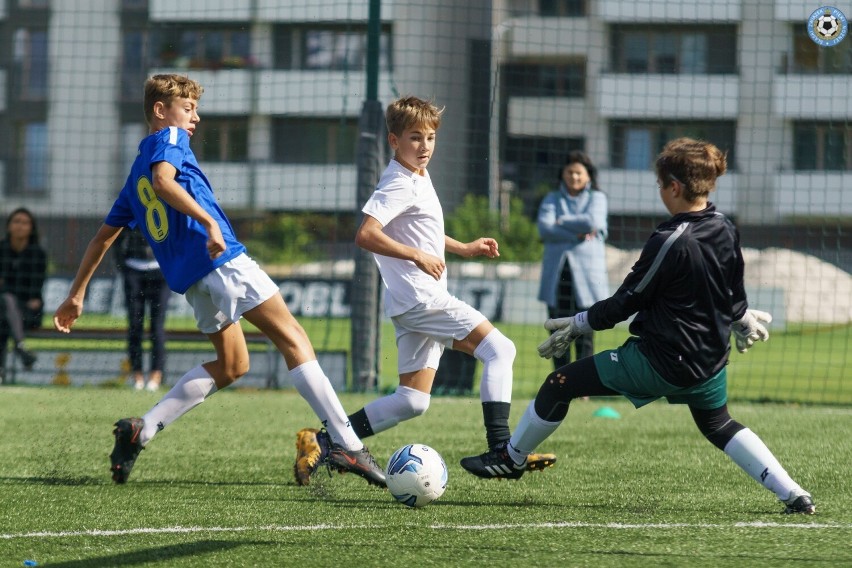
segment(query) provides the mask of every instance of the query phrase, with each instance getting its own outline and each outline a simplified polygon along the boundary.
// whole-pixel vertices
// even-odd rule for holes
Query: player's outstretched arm
[[[112,244],[121,232],[123,228],[103,224],[88,245],[74,280],[66,298],[57,309],[53,319],[55,328],[64,333],[69,333],[71,328],[82,313],[83,302],[87,287],[95,271]]]
[[[495,239],[488,237],[483,237],[469,243],[462,243],[448,236],[445,236],[445,247],[446,251],[464,257],[486,256],[490,258],[494,258],[499,257],[499,247],[498,243]]]

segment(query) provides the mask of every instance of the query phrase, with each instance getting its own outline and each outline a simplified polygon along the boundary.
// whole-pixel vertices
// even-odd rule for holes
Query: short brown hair
[[[437,130],[440,125],[443,108],[439,109],[431,102],[412,96],[398,98],[388,106],[385,117],[388,131],[398,136],[405,130],[417,126],[427,126]]]
[[[162,102],[168,106],[175,98],[183,98],[199,100],[204,90],[200,84],[186,76],[175,74],[160,74],[150,78],[145,82],[143,103],[145,119],[150,126],[153,116],[153,108],[156,102]]]
[[[668,142],[657,157],[655,164],[656,173],[660,181],[666,184],[673,180],[678,181],[684,185],[684,196],[687,201],[693,202],[702,197],[707,197],[715,188],[716,178],[724,174],[727,169],[726,154],[710,142],[683,137]]]

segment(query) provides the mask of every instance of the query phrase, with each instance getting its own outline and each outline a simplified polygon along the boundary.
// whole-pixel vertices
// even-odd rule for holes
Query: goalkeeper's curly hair
[[[656,174],[661,181],[678,181],[684,185],[684,196],[689,202],[693,202],[702,197],[706,198],[710,192],[715,191],[715,180],[727,171],[727,163],[726,154],[714,145],[705,141],[682,137],[671,141],[666,144],[658,156],[655,164]]]
[[[203,93],[204,89],[198,82],[186,76],[177,74],[159,74],[151,77],[145,82],[144,89],[143,107],[146,122],[150,125],[153,117],[153,108],[156,102],[163,102],[167,107],[173,99],[180,98],[199,100]]]

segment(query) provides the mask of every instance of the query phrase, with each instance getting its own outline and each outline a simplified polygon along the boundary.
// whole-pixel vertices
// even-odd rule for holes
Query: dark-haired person
[[[560,318],[574,315],[609,295],[608,279],[605,255],[605,242],[608,231],[608,206],[606,196],[598,187],[596,167],[583,151],[572,151],[558,173],[558,186],[544,197],[539,207],[537,219],[538,230],[544,244],[544,250],[538,299],[546,304],[549,318]],[[577,338],[575,342],[576,360],[594,355],[593,333]],[[571,361],[570,349],[562,356],[554,357],[554,368],[562,367]]]
[[[0,243],[0,332],[0,381],[5,377],[6,349],[10,335],[15,343],[14,350],[25,369],[30,370],[37,360],[36,355],[26,349],[25,342],[25,330],[40,328],[43,311],[42,290],[46,276],[47,264],[47,256],[40,244],[36,221],[32,213],[26,208],[17,208],[7,217],[5,238]]]
[[[483,478],[495,477],[494,471],[506,472],[501,477],[520,478],[525,470],[526,456],[557,429],[567,414],[571,400],[582,396],[623,395],[638,408],[662,397],[671,404],[687,404],[700,432],[758,483],[775,494],[785,506],[785,513],[813,514],[816,510],[811,495],[792,479],[766,445],[754,432],[732,418],[728,412],[726,367],[730,351],[730,335],[734,333],[738,350],[743,353],[757,341],[769,339],[764,324],[772,320],[768,313],[749,309],[743,281],[744,265],[737,229],[708,199],[718,177],[726,172],[726,156],[713,144],[683,137],[667,143],[655,162],[660,198],[672,217],[660,225],[646,243],[636,264],[614,295],[571,317],[546,320],[545,328],[555,333],[539,347],[539,355],[548,358],[562,354],[577,337],[593,330],[608,329],[636,314],[629,327],[632,335],[620,348],[605,351],[557,369],[546,378],[535,399],[527,408],[505,449],[485,455],[465,468]]]

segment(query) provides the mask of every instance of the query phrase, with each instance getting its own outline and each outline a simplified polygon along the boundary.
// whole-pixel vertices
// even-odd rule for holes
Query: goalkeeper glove
[[[769,313],[757,310],[747,309],[743,317],[732,324],[732,330],[735,336],[737,350],[741,353],[745,353],[757,340],[766,341],[769,336],[769,332],[763,324],[767,324],[772,321],[772,317]]]
[[[538,346],[539,355],[544,358],[560,357],[567,351],[571,343],[579,336],[593,331],[588,322],[587,312],[585,311],[570,317],[551,319],[546,320],[544,327],[549,331],[553,331],[552,335],[544,342]]]

